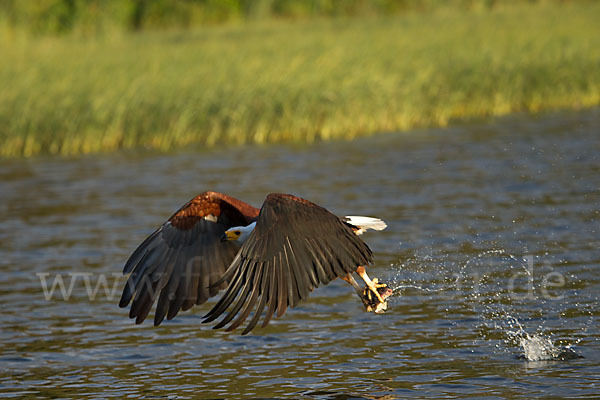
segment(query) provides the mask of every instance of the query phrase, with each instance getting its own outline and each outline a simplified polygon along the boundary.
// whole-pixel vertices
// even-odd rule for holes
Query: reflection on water
[[[515,116],[492,123],[374,137],[347,143],[323,143],[308,147],[250,147],[160,155],[142,152],[68,159],[5,160],[0,162],[0,262],[1,272],[0,393],[16,397],[234,398],[239,397],[371,398],[505,396],[528,398],[547,395],[588,397],[598,393],[600,257],[600,113],[593,110],[539,117]],[[341,215],[374,215],[388,221],[388,230],[364,235],[377,256],[373,274],[390,282],[396,292],[385,315],[366,314],[350,286],[338,281],[314,291],[309,300],[248,337],[212,330],[200,320],[211,304],[183,313],[161,327],[135,326],[116,305],[124,280],[119,274],[125,260],[140,241],[189,198],[206,189],[221,191],[259,205],[267,192],[291,192],[316,202]],[[521,359],[559,358],[567,349],[585,357],[539,364]]]

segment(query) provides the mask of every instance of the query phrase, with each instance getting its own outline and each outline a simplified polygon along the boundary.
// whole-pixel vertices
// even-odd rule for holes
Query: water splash
[[[509,316],[511,319],[511,324],[518,329],[515,331],[507,331],[509,338],[520,347],[522,354],[518,357],[531,361],[562,361],[571,359],[582,358],[573,348],[581,339],[572,344],[561,346],[553,342],[551,336],[541,333],[529,334],[522,325],[516,318]]]
[[[560,353],[560,349],[553,344],[550,338],[539,335],[531,336],[525,332],[525,336],[521,337],[519,341],[519,344],[523,350],[523,357],[530,361],[539,361],[556,359]]]
[[[392,296],[399,295],[401,295],[401,291],[402,289],[411,288],[416,289],[427,292],[435,292],[439,291],[439,289],[427,288],[419,285],[409,284],[406,284],[402,285],[397,285],[392,288],[393,293]]]

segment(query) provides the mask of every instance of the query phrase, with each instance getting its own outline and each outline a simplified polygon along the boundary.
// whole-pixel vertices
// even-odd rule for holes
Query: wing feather
[[[294,265],[291,264],[287,252],[287,243],[284,242],[283,246],[282,257],[282,263],[284,268],[286,268],[290,277],[290,281],[287,283],[289,292],[288,295],[290,299],[292,299],[290,306],[294,307],[296,303],[296,300],[300,297],[299,292],[300,292],[298,279],[294,270]]]
[[[294,308],[297,302],[296,293],[296,279],[292,270],[289,264],[283,259],[284,255],[280,252],[280,260],[281,266],[284,270],[284,272],[286,279],[284,282],[287,290],[287,306]]]
[[[250,277],[253,273],[256,267],[256,263],[251,263],[250,267],[246,270],[244,275],[246,278],[244,281],[243,286],[238,296],[232,297],[232,301],[236,298],[238,298],[233,308],[222,321],[215,326],[214,329],[218,329],[224,326],[232,320],[242,307],[249,293],[252,286],[252,280]]]
[[[269,282],[269,286],[264,290],[265,295],[262,297],[266,304],[268,300],[268,308],[261,327],[266,327],[273,315],[277,306],[278,291],[280,290],[277,285],[279,272],[278,269],[274,268],[274,264],[272,262],[268,262],[268,267],[265,273],[268,278]]]
[[[298,264],[302,266],[311,266],[313,262],[312,254],[307,247],[305,240],[298,241],[293,239],[290,244],[291,248],[297,250],[293,252]],[[318,287],[320,282],[313,267],[304,268],[308,274],[307,278],[311,288]]]
[[[288,304],[289,289],[289,285],[288,269],[286,265],[282,265],[281,258],[281,254],[279,254],[279,262],[277,265],[277,258],[275,258],[275,267],[278,271],[278,289],[279,295],[277,299],[277,312],[276,316],[281,317],[285,312],[287,308]]]
[[[232,303],[235,298],[240,290],[245,279],[241,277],[242,274],[246,275],[245,274],[242,268],[239,268],[233,272],[235,273],[231,282],[223,296],[219,299],[217,303],[209,312],[204,318],[206,319],[202,322],[210,322],[216,319],[220,314],[226,310],[228,306]]]
[[[186,311],[190,309],[200,298],[199,293],[199,287],[201,278],[208,278],[208,274],[204,270],[202,264],[199,259],[195,258],[190,261],[192,264],[191,269],[192,271],[190,279],[185,280],[184,294],[184,299],[181,305],[181,310]],[[193,271],[198,271],[201,273],[194,274]],[[203,246],[202,241],[198,246]],[[208,280],[205,286],[208,287]],[[202,303],[203,302],[208,299],[203,299]],[[210,262],[208,258],[206,262]],[[200,290],[200,294],[204,293]]]
[[[157,237],[159,233],[159,229],[143,241],[141,245],[135,250],[126,263],[124,267],[124,273],[130,273],[137,264],[146,253],[154,249],[160,242],[160,241]]]
[[[169,307],[167,315],[167,320],[173,319],[182,308],[183,304],[187,297],[186,294],[188,293],[186,288],[188,280],[192,279],[186,270],[185,279],[180,279],[179,284],[175,292],[174,297],[169,303]],[[191,273],[191,268],[189,270]]]
[[[260,300],[254,312],[254,316],[250,321],[245,329],[243,330],[242,335],[245,335],[251,331],[255,327],[258,322],[261,315],[265,307],[268,296],[266,295],[261,295]],[[267,266],[263,266],[261,277],[260,295],[266,292],[267,288],[270,283],[270,279],[266,273]]]
[[[255,278],[252,284],[252,291],[249,295],[249,299],[247,302],[245,298],[239,301],[239,304],[244,306],[237,318],[225,331],[230,331],[236,328],[243,323],[250,313],[252,308],[255,305],[259,295],[259,288],[262,282],[262,271],[264,266],[264,262],[259,264],[255,264],[253,273],[252,274]],[[234,315],[238,314],[236,312]],[[244,296],[247,297],[248,295]]]
[[[325,258],[323,254],[312,245],[310,239],[306,239],[307,249],[311,254],[313,267],[316,272],[319,281],[326,284],[336,277],[332,273],[331,275],[326,272],[326,269],[323,264],[325,262]]]

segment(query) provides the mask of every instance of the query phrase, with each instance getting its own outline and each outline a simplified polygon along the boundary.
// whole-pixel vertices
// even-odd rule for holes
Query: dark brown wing
[[[201,304],[225,287],[228,280],[221,278],[238,251],[240,246],[231,241],[221,242],[221,238],[225,231],[231,227],[249,224],[258,214],[259,210],[241,201],[220,193],[212,192],[204,192],[187,203],[172,216],[137,248],[125,264],[123,274],[130,274],[118,306],[125,307],[133,300],[129,315],[139,324],[145,319],[156,299],[158,300],[154,321],[155,326],[160,324],[166,315],[168,319],[173,318],[180,309],[187,310],[195,304]],[[221,280],[219,285],[214,284]]]
[[[260,211],[255,229],[245,243],[224,275],[223,280],[229,280],[230,284],[218,302],[205,317],[205,322],[213,321],[231,307],[226,316],[214,328],[221,328],[237,317],[226,330],[236,329],[253,312],[255,313],[242,334],[246,334],[254,328],[265,308],[267,309],[262,326],[266,326],[275,312],[281,317],[288,306],[293,307],[308,296],[311,291],[321,283],[326,284],[337,277],[341,277],[356,270],[358,266],[369,264],[372,260],[372,253],[366,244],[355,235],[351,227],[339,218],[322,207],[300,198],[284,194],[269,194]]]

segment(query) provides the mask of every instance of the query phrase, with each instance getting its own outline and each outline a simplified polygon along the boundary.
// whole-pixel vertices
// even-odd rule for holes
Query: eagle
[[[365,268],[374,261],[372,251],[358,236],[368,229],[381,230],[387,228],[385,222],[376,218],[356,216],[338,217],[322,207],[307,200],[288,194],[270,193],[260,209],[222,193],[208,191],[198,195],[184,205],[139,245],[126,262],[123,271],[128,277],[119,304],[123,308],[131,304],[129,315],[138,325],[144,321],[157,299],[153,325],[159,325],[165,317],[169,320],[175,317],[180,310],[186,311],[195,305],[200,305],[223,290],[223,294],[203,318],[203,322],[211,322],[226,314],[214,327],[230,331],[238,327],[251,317],[242,334],[247,334],[255,327],[263,314],[262,327],[266,326],[274,315],[281,317],[288,307],[293,307],[306,298],[312,290],[337,278],[341,278],[353,286],[368,311],[383,312],[387,307],[386,298],[391,295],[391,290],[375,278],[370,280]],[[364,290],[354,279],[353,273],[357,273],[365,282]]]

